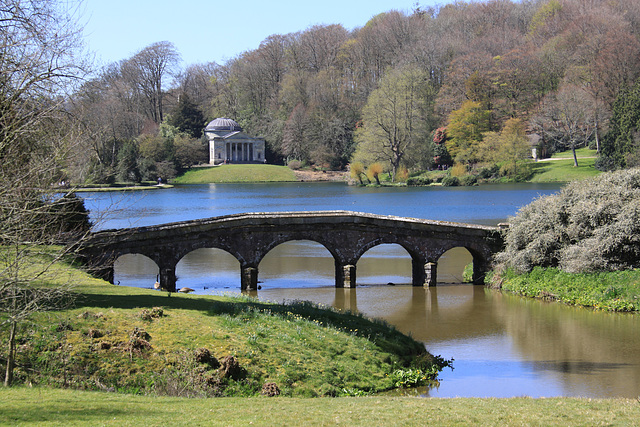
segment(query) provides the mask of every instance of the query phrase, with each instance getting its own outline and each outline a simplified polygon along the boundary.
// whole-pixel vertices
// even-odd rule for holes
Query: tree
[[[501,175],[515,178],[527,173],[530,169],[522,162],[530,156],[530,148],[524,125],[519,119],[509,119],[505,124],[501,132],[489,132],[484,135],[484,139],[480,145],[480,157],[485,161],[501,165],[500,171]]]
[[[83,72],[82,58],[75,55],[80,49],[80,33],[75,24],[73,4],[60,1],[3,0],[0,5],[0,224],[0,321],[2,326],[9,328],[6,356],[5,385],[10,386],[13,380],[17,334],[22,323],[35,313],[62,306],[69,294],[65,285],[41,286],[54,263],[60,260],[70,247],[48,249],[42,245],[59,242],[63,236],[76,242],[79,236],[62,234],[57,217],[65,212],[60,206],[74,201],[56,196],[54,184],[64,179],[60,164],[67,151],[75,129],[68,121],[69,117],[63,109],[67,90],[72,89]]]
[[[123,64],[123,72],[131,86],[135,88],[143,97],[146,100],[147,106],[146,110],[149,118],[158,124],[162,122],[164,117],[164,95],[166,79],[167,76],[175,75],[177,66],[180,60],[179,54],[172,43],[165,41],[155,43],[143,49]]]
[[[596,128],[596,122],[592,105],[592,100],[588,93],[582,88],[564,84],[545,104],[542,120],[546,124],[547,134],[558,142],[568,145],[572,152],[575,166],[579,166],[575,149],[581,145],[586,145],[595,132]]]
[[[372,164],[367,168],[366,174],[369,180],[370,181],[375,180],[377,185],[380,185],[380,174],[382,174],[384,170],[384,168],[382,164],[377,162]]]
[[[475,163],[479,160],[478,155],[478,144],[483,138],[483,134],[491,130],[491,112],[483,108],[481,102],[465,101],[458,110],[452,111],[449,117],[449,123],[447,127],[447,133],[448,139],[445,143],[448,151],[457,163],[469,164]]]
[[[356,130],[356,139],[358,146],[354,158],[369,157],[365,163],[382,161],[388,164],[394,181],[397,171],[409,149],[420,142],[426,142],[428,121],[427,117],[430,104],[431,87],[424,73],[416,67],[409,66],[389,71],[381,81],[379,87],[371,93],[363,110],[363,126]]]
[[[180,96],[177,104],[168,120],[169,124],[177,128],[182,132],[187,132],[192,138],[198,138],[202,136],[203,131],[205,124],[204,116],[197,106],[192,102],[187,94],[185,92]]]
[[[350,166],[350,173],[351,177],[357,179],[361,185],[365,184],[364,183],[362,177],[365,171],[364,165],[360,162],[353,162]]]
[[[640,79],[633,86],[622,90],[615,101],[609,130],[604,136],[602,146],[602,156],[598,163],[599,168],[604,169],[613,169],[621,167],[633,166],[627,161],[635,158],[640,150]]]
[[[300,103],[292,112],[284,126],[282,149],[284,155],[289,159],[296,159],[302,161],[308,161],[310,148],[306,142],[306,136],[309,123],[305,107]]]

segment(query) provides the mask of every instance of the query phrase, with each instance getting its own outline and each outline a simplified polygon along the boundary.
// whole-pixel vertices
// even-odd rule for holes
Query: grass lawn
[[[90,392],[36,388],[0,389],[0,425],[97,425],[132,426],[201,425],[228,426],[250,425],[309,426],[329,425],[362,426],[482,425],[534,425],[555,426],[578,425],[636,425],[640,415],[640,402],[630,399],[588,399],[566,398],[533,399],[529,398],[493,399],[442,399],[398,397],[322,398],[314,399],[276,398],[231,398],[199,399],[135,396],[112,393]]]
[[[587,146],[582,148],[576,149],[576,155],[578,159],[583,158],[587,158],[591,157],[596,158],[598,155],[596,150],[589,149]],[[554,153],[551,157],[553,159],[559,158],[562,159],[572,158],[573,156],[571,149],[566,151]]]
[[[563,160],[538,161],[532,165],[534,176],[528,181],[533,183],[556,182],[568,182],[592,177],[602,173],[594,168],[595,158],[591,157],[578,157],[578,167],[574,167],[573,159],[563,159],[571,156],[571,152],[557,153],[554,157]]]
[[[229,396],[259,396],[265,384],[274,383],[283,396],[300,397],[361,395],[395,388],[397,381],[405,381],[407,372],[422,383],[438,374],[434,358],[425,351],[423,344],[399,332],[384,322],[303,302],[280,304],[263,302],[244,296],[237,297],[173,294],[153,290],[111,285],[65,265],[55,264],[42,285],[73,283],[77,296],[75,308],[35,315],[32,322],[24,322],[18,336],[20,344],[17,354],[16,382],[91,390],[111,390],[125,393],[196,397]],[[0,361],[6,348],[8,331],[3,328],[0,332]],[[240,367],[229,373],[222,370],[231,356]],[[46,261],[46,253],[33,258],[30,268]],[[201,357],[204,348],[212,357]]]
[[[178,184],[228,183],[261,182],[292,182],[297,180],[293,171],[289,168],[284,166],[257,164],[232,164],[203,168],[195,168],[176,178],[171,182]]]

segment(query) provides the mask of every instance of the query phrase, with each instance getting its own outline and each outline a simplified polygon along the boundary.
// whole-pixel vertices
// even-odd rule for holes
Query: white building
[[[226,118],[217,118],[209,123],[205,128],[204,132],[209,142],[209,148],[210,164],[233,163],[265,163],[265,142],[263,138],[255,138],[245,134],[239,124],[233,120]]]

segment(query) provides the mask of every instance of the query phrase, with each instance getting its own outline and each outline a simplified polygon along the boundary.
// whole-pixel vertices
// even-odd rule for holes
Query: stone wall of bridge
[[[361,256],[370,249],[381,244],[398,244],[408,252],[412,260],[412,281],[414,286],[435,286],[437,282],[437,261],[450,248],[465,247],[473,257],[475,283],[481,283],[489,268],[492,255],[503,247],[501,231],[495,227],[358,213],[346,211],[291,212],[242,214],[138,228],[100,231],[94,234],[82,251],[88,262],[102,278],[113,281],[113,268],[116,258],[126,254],[142,254],[154,261],[160,269],[160,284],[164,289],[175,291],[177,263],[189,252],[202,248],[217,248],[232,254],[241,264],[241,290],[257,290],[260,262],[270,250],[283,243],[296,240],[309,240],[323,245],[335,259],[335,287],[356,287],[357,263]]]

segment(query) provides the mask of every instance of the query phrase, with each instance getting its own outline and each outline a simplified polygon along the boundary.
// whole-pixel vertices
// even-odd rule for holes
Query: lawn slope
[[[296,177],[293,171],[285,166],[257,164],[233,164],[202,168],[195,168],[176,178],[171,182],[178,184],[228,183],[259,182],[292,182],[297,181]]]
[[[445,363],[426,352],[424,345],[397,331],[386,323],[304,302],[285,304],[266,303],[244,296],[231,297],[186,295],[112,285],[67,266],[56,266],[55,280],[75,283],[76,305],[73,309],[40,315],[20,330],[16,377],[18,382],[68,388],[115,391],[127,393],[180,396],[254,396],[267,393],[302,397],[360,395],[393,388],[400,384],[423,383],[435,377]],[[0,353],[6,351],[7,330],[0,331],[2,346]]]

